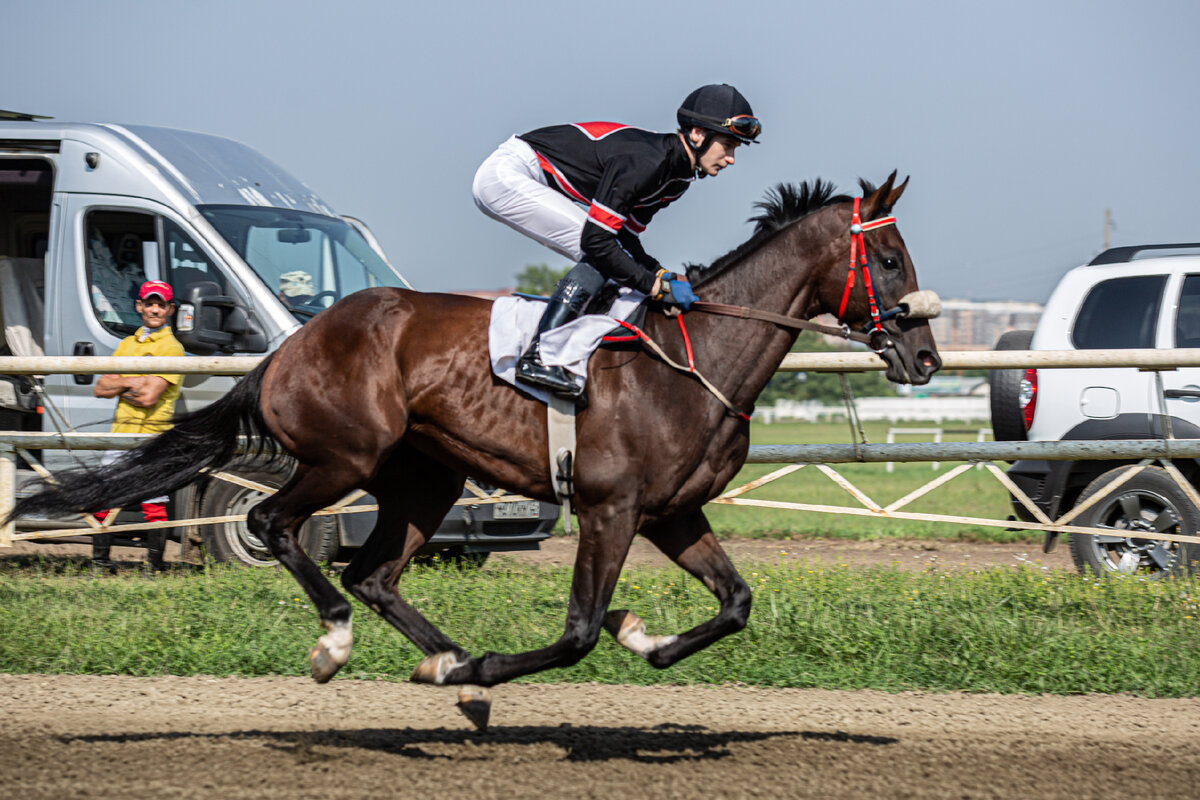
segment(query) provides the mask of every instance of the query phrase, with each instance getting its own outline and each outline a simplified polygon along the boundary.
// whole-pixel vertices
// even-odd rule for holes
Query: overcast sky
[[[738,150],[736,167],[698,183],[642,235],[646,248],[666,265],[710,261],[748,238],[753,203],[774,183],[824,177],[849,191],[860,175],[878,184],[894,168],[913,179],[896,212],[923,286],[950,298],[1044,300],[1062,272],[1088,260],[1102,248],[1104,210],[1113,210],[1112,245],[1200,240],[1200,45],[1200,3],[1195,0],[947,2],[649,2],[442,2],[263,0],[183,2],[0,0],[0,108],[51,115],[60,120],[141,123],[194,130],[240,140],[288,169],[339,211],[366,219],[397,266],[418,289],[499,289],[529,262],[564,266],[562,258],[484,216],[474,207],[469,186],[478,164],[509,134],[563,121],[614,120],[663,131],[674,129],[674,111],[687,93],[703,83],[731,82],[746,95],[765,125],[761,145]]]

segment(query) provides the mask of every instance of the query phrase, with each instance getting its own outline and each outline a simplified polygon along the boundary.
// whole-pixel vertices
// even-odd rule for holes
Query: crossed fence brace
[[[1169,459],[1146,458],[1083,502],[1053,521],[1003,471],[990,461],[966,461],[886,506],[881,506],[844,476],[825,463],[793,463],[724,493],[710,502],[720,504],[913,520],[969,524],[993,527],[1039,530],[1054,534],[1071,533],[1114,536],[1114,529],[1076,526],[1067,524],[1105,498],[1157,460],[1193,503],[1200,509],[1200,495]],[[983,465],[1034,517],[1038,522],[900,511],[907,505],[949,482],[977,465]],[[751,499],[741,496],[809,466],[813,466],[858,501],[860,506],[840,506]],[[1135,538],[1200,544],[1200,536],[1180,535],[1138,531]]]

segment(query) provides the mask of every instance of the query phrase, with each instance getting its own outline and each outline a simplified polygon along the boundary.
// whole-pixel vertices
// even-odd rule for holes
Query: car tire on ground
[[[1004,369],[990,371],[989,377],[991,417],[993,432],[994,441],[1024,441],[1028,438],[1019,401],[1022,382],[1024,378],[1025,369]],[[994,348],[995,351],[1028,350],[1031,343],[1034,332],[1029,330],[1015,330],[1004,333],[998,340]]]
[[[1088,527],[1113,528],[1113,535],[1071,534],[1071,553],[1077,568],[1086,575],[1103,576],[1135,575],[1152,580],[1200,574],[1200,545],[1136,538],[1137,530],[1195,536],[1200,529],[1200,513],[1167,472],[1160,467],[1147,467],[1080,515],[1072,524]],[[1077,502],[1082,503],[1135,466],[1124,466],[1100,475],[1087,486]]]
[[[244,520],[200,526],[206,555],[216,561],[228,562],[257,567],[274,566],[278,563],[265,544],[250,532]],[[266,496],[260,492],[215,477],[205,491],[199,506],[199,517],[213,517],[245,514]],[[339,548],[338,524],[334,516],[314,516],[304,523],[297,535],[300,546],[317,564],[330,561]],[[291,474],[292,464],[286,460],[260,465],[233,463],[221,470],[275,489],[282,486]]]

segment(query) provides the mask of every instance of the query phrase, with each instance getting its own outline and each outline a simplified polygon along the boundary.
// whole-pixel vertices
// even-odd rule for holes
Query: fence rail
[[[949,522],[1069,533],[1112,534],[1114,530],[1074,526],[1069,523],[1087,507],[1118,488],[1120,481],[1055,520],[1051,520],[991,462],[1024,459],[1053,460],[1139,460],[1138,471],[1158,460],[1197,507],[1200,503],[1196,490],[1177,470],[1170,459],[1200,458],[1200,440],[1165,439],[1146,440],[1043,442],[971,442],[864,444],[769,445],[751,446],[747,464],[780,463],[789,465],[723,494],[714,503]],[[1200,366],[1200,349],[1157,350],[942,352],[943,369],[1088,368],[1134,368],[1153,371]],[[0,357],[0,374],[173,373],[243,375],[263,360],[259,357],[114,358],[85,356],[36,358]],[[1029,522],[904,512],[902,507],[944,485],[970,467],[983,464],[1038,522]],[[49,476],[27,451],[54,449],[103,450],[132,448],[149,436],[141,434],[105,434],[0,432],[0,517],[6,517],[15,499],[17,457],[23,458],[44,477]],[[911,462],[918,461],[967,461],[885,507],[826,465],[838,463]],[[825,473],[856,500],[860,506],[831,506],[754,500],[741,495],[810,465]],[[149,523],[113,524],[115,513],[104,524],[85,514],[86,527],[15,534],[12,522],[0,527],[0,547],[10,546],[14,539],[52,538],[83,533],[137,531],[162,527],[185,527],[243,521],[244,515]],[[871,352],[788,354],[778,371],[862,371],[886,369],[882,359]],[[359,491],[318,514],[358,513],[375,510],[376,506],[350,505],[364,494]],[[493,503],[527,499],[498,491],[464,499],[461,503]],[[1138,538],[1200,543],[1200,537],[1139,531]],[[247,485],[268,494],[274,489],[215,471],[210,477]]]
[[[1192,349],[1155,349],[1044,351],[949,351],[940,353],[944,370],[973,369],[992,369],[1121,367],[1153,370],[1200,366],[1200,348]],[[106,357],[84,356],[42,357],[11,357],[0,357],[0,374],[46,375],[50,374],[153,373],[238,375],[250,372],[264,357]],[[777,370],[783,372],[810,371],[848,372],[885,370],[887,366],[879,356],[865,351],[789,353]]]

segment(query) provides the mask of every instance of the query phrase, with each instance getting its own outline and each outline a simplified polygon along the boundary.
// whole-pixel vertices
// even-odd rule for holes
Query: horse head
[[[838,212],[850,239],[846,248],[821,280],[818,295],[822,311],[836,315],[841,324],[870,336],[870,346],[887,362],[886,378],[895,383],[926,384],[942,364],[927,320],[940,312],[940,302],[934,293],[920,291],[911,257],[890,213],[907,186],[908,179],[896,186],[894,170],[877,190],[862,180],[864,195],[861,201],[841,205]]]

